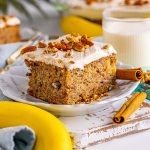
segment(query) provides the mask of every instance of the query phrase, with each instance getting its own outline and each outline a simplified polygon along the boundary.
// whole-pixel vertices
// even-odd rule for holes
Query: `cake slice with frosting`
[[[16,42],[20,41],[21,37],[20,36],[20,21],[17,17],[13,16],[0,16],[0,44],[9,43]]]
[[[47,42],[39,42],[38,45],[34,46],[27,47],[22,50],[22,54],[25,60],[26,65],[29,67],[30,72],[27,74],[29,78],[29,84],[28,93],[33,96],[41,99],[50,103],[64,104],[88,103],[98,99],[104,95],[112,88],[115,83],[116,65],[116,52],[111,45],[106,44],[98,42],[94,42],[91,38],[85,35],[73,34],[69,34],[61,37],[55,40]]]

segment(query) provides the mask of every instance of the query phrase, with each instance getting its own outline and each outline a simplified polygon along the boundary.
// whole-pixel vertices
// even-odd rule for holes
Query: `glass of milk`
[[[136,10],[135,12],[132,10],[127,10],[121,11],[121,9],[111,8],[110,9],[106,9],[103,14],[103,26],[104,42],[112,44],[115,49],[117,50],[118,54],[118,60],[124,63],[129,64],[135,67],[150,66],[150,19],[146,13],[146,11],[140,10]],[[132,16],[130,12],[130,11],[132,12]],[[139,12],[137,14],[136,11]]]

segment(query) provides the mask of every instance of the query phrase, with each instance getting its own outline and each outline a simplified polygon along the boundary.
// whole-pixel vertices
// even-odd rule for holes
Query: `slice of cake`
[[[9,43],[16,42],[20,41],[21,37],[20,36],[20,21],[17,17],[13,16],[0,16],[0,44]]]
[[[22,54],[25,60],[26,65],[29,67],[30,72],[27,74],[29,78],[29,84],[28,93],[33,96],[41,99],[46,101],[50,103],[62,104],[66,104],[87,103],[96,100],[102,96],[112,88],[115,83],[116,65],[116,52],[111,45],[95,42],[85,35],[82,36],[77,34],[71,34],[60,37],[48,43],[40,42],[37,46],[33,46],[27,47],[22,50]]]

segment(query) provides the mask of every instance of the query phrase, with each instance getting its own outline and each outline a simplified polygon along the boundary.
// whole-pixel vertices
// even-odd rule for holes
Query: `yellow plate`
[[[72,146],[70,137],[67,131],[63,125],[56,117],[49,113],[43,110],[33,106],[26,104],[19,103],[15,102],[0,102],[0,128],[22,125],[26,125],[33,129],[35,131],[36,135],[36,143],[34,147],[34,150],[72,150]]]

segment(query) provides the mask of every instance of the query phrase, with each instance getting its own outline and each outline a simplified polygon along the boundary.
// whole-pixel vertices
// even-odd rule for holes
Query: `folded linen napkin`
[[[0,150],[32,150],[33,147],[35,142],[35,135],[34,131],[30,128],[26,126],[18,126],[16,127],[11,127],[0,129]]]
[[[6,61],[9,56],[14,52],[21,46],[22,46],[23,42],[17,42],[19,43],[14,43],[4,44],[0,45],[0,69],[4,67],[6,65]],[[1,92],[1,89],[0,91],[0,101],[3,100],[3,101],[5,100],[9,101],[7,100],[11,100],[2,94],[4,93]],[[13,65],[18,65],[22,64],[23,61],[18,61]]]

